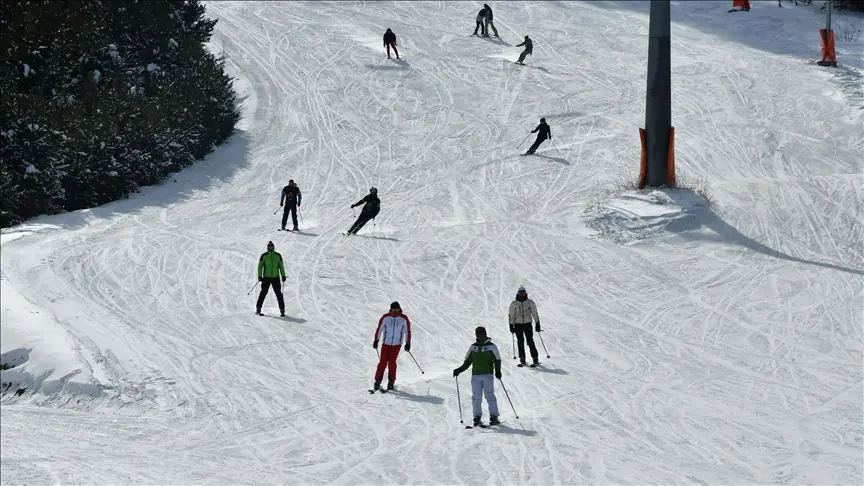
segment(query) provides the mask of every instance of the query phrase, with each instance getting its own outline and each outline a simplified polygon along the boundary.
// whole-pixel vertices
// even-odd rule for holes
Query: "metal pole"
[[[645,130],[647,165],[645,182],[647,186],[656,187],[665,185],[669,155],[669,142],[671,123],[671,101],[670,4],[670,0],[651,0],[649,23],[649,44],[647,78]]]
[[[826,31],[831,31],[831,17],[832,9],[833,5],[831,0],[827,0],[829,1],[826,1]]]

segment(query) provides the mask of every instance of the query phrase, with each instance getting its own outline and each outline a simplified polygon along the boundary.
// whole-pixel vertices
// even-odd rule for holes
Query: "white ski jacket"
[[[521,324],[532,324],[532,316],[535,323],[539,322],[539,317],[536,305],[532,299],[529,298],[524,301],[515,300],[510,304],[509,311],[509,321],[510,325]]]
[[[374,339],[384,345],[395,346],[401,346],[403,342],[404,337],[409,345],[411,341],[411,326],[410,321],[407,315],[401,313],[399,314],[389,313],[382,316],[379,320]]]

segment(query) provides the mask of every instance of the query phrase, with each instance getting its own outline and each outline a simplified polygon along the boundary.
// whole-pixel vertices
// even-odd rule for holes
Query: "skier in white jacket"
[[[524,286],[520,286],[515,299],[510,305],[509,310],[509,320],[510,332],[516,334],[518,345],[518,350],[520,361],[519,366],[526,366],[526,358],[524,346],[526,340],[528,345],[533,362],[530,366],[535,367],[539,364],[538,353],[533,338],[533,334],[531,325],[533,317],[536,332],[541,332],[539,316],[535,302],[529,298],[526,290]]]
[[[373,347],[378,349],[379,341],[383,341],[379,358],[379,363],[376,370],[373,390],[379,391],[385,368],[389,368],[387,390],[393,390],[396,378],[396,362],[404,338],[406,352],[410,351],[411,341],[411,324],[407,315],[403,314],[399,302],[393,302],[390,306],[390,311],[382,316],[379,320],[374,339]]]

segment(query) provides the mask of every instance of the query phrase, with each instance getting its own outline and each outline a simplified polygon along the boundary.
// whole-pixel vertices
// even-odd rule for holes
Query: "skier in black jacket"
[[[533,43],[527,34],[524,39],[525,39],[523,43],[518,44],[516,47],[525,46],[525,50],[520,54],[519,58],[515,63],[524,64],[524,60],[527,55],[533,55]]]
[[[471,35],[477,35],[478,30],[480,30],[483,36],[488,36],[485,25],[486,15],[487,11],[485,7],[480,10],[476,18],[476,24],[474,33]]]
[[[301,205],[302,195],[300,190],[293,180],[289,180],[288,185],[283,188],[280,200],[280,206],[284,206],[284,210],[282,219],[281,230],[286,230],[286,225],[289,212],[291,213],[293,226],[293,231],[298,231],[297,211],[299,206]]]
[[[377,188],[371,186],[369,194],[359,201],[351,205],[351,209],[361,205],[364,205],[360,215],[351,227],[346,234],[350,235],[355,234],[370,220],[374,219],[380,211],[380,200],[377,195]]]
[[[385,33],[383,37],[383,42],[386,49],[387,54],[387,58],[390,59],[390,52],[391,46],[395,53],[396,59],[399,59],[399,55],[397,47],[397,41],[395,33],[392,32],[390,28],[388,28]]]
[[[485,36],[489,37],[489,29],[491,28],[494,33],[495,37],[499,37],[498,31],[493,22],[493,14],[492,9],[487,5],[489,4],[484,4],[484,9],[486,10],[485,21]]]
[[[537,137],[534,143],[532,144],[524,155],[534,154],[536,150],[540,145],[544,141],[547,139],[552,140],[550,127],[546,123],[545,118],[541,118],[540,123],[531,133],[538,133]]]

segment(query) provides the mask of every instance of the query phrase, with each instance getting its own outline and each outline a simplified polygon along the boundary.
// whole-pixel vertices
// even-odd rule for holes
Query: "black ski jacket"
[[[389,44],[392,45],[396,45],[396,35],[389,28],[386,33],[385,33],[383,37],[383,41],[385,46]]]
[[[538,139],[544,140],[547,139],[551,139],[551,130],[548,124],[544,122],[542,122],[530,133],[534,133],[539,131],[538,135]]]
[[[492,10],[488,5],[484,5],[485,11],[486,9],[486,13],[485,15],[488,21],[491,22],[493,21],[493,14]]]
[[[377,195],[371,193],[366,195],[363,199],[351,205],[352,208],[362,205],[364,205],[362,212],[366,212],[375,211],[380,209],[380,200]]]
[[[533,43],[531,39],[527,39],[522,43],[519,44],[515,47],[519,47],[524,45],[526,49],[525,50],[528,54],[532,54],[533,52]]]
[[[287,185],[282,189],[282,194],[280,200],[280,204],[284,202],[285,205],[290,207],[295,205],[298,206],[301,204],[302,196],[301,192],[298,186]]]

